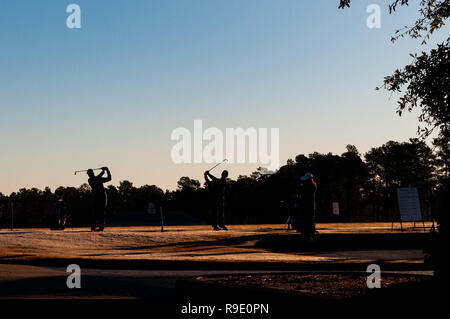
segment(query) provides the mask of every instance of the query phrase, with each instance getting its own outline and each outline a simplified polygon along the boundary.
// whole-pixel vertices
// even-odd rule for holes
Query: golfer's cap
[[[306,173],[305,175],[301,177],[301,181],[305,181],[309,179],[312,179],[313,177],[314,176],[310,173]]]
[[[88,169],[87,172],[88,176],[89,175],[93,173],[93,170],[92,169]]]

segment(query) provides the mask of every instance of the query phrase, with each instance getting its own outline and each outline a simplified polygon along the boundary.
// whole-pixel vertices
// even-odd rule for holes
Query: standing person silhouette
[[[224,170],[221,175],[220,179],[212,175],[209,171],[205,171],[204,176],[207,185],[210,189],[212,193],[213,199],[213,209],[212,224],[213,230],[218,230],[222,229],[224,230],[228,230],[225,224],[225,196],[226,180],[228,176],[228,171]]]
[[[107,204],[107,196],[103,184],[111,181],[111,173],[107,167],[101,167],[102,171],[99,175],[95,176],[94,172],[91,168],[86,172],[89,177],[88,182],[92,190],[93,200],[93,211],[91,227],[91,231],[104,231],[104,217]],[[108,177],[102,177],[106,171]]]
[[[311,173],[307,173],[301,177],[300,196],[300,212],[302,216],[302,220],[301,231],[306,236],[308,240],[313,240],[315,232],[315,213],[316,207],[315,198],[315,194],[317,190],[317,185],[315,182]]]

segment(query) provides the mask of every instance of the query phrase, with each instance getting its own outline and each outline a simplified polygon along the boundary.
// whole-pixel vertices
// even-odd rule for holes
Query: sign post
[[[162,206],[159,207],[160,211],[161,225],[161,232],[164,232],[164,223],[163,210]]]

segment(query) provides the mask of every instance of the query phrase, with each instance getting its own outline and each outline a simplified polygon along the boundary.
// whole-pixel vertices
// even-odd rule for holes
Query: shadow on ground
[[[309,251],[315,251],[335,249],[341,250],[362,249],[397,249],[420,248],[424,248],[431,238],[430,233],[395,233],[391,234],[387,233],[375,234],[318,234],[313,242],[309,242],[305,237],[300,234],[269,234],[258,239],[253,247],[266,249],[272,252],[284,252],[282,253]]]
[[[242,246],[266,249],[272,252],[298,252],[337,249],[347,250],[350,249],[394,249],[417,248],[423,248],[431,238],[430,233],[396,233],[390,234],[386,233],[376,234],[318,234],[314,242],[310,242],[301,235],[297,233],[275,234],[261,233],[263,234],[239,236],[222,239],[206,241],[195,241],[157,245],[119,247],[118,250],[149,250],[164,248],[172,248],[176,250],[196,250],[211,249],[208,247],[227,246]]]
[[[165,301],[166,300],[176,300],[182,298],[173,292],[175,291],[170,287],[174,283],[166,284],[175,279],[161,277],[148,280],[140,278],[124,277],[112,277],[85,275],[81,276],[81,288],[77,288],[69,289],[66,283],[68,274],[59,276],[48,276],[18,279],[1,282],[0,298],[10,298],[15,299],[24,297],[36,299],[57,298],[93,298],[148,299]]]

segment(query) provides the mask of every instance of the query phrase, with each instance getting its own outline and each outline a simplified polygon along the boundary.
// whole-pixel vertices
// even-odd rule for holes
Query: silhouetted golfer
[[[107,167],[102,167],[102,171],[99,175],[95,176],[93,171],[94,170],[90,169],[86,172],[89,177],[88,182],[92,190],[93,198],[93,211],[91,229],[93,231],[104,231],[104,217],[107,204],[107,196],[103,184],[107,182],[111,181],[111,173]],[[102,177],[106,171],[108,177]]]
[[[286,205],[286,209],[288,214],[288,218],[286,222],[287,226],[287,230],[290,230],[291,226],[293,228],[291,229],[297,228],[300,214],[299,209],[300,211],[300,199],[299,188],[297,187],[296,186],[295,191],[290,196],[288,200],[285,205]]]
[[[314,182],[312,173],[307,173],[301,177],[300,192],[300,208],[301,220],[299,226],[301,227],[296,230],[302,232],[306,236],[308,240],[312,240],[314,236],[315,232],[315,210],[316,206],[315,201],[315,195],[317,188],[317,184]]]
[[[67,222],[68,217],[66,204],[65,203],[62,197],[55,199],[55,213],[52,220],[50,228],[52,230],[64,230],[65,227]]]
[[[228,230],[225,224],[225,198],[226,180],[228,176],[228,171],[224,170],[221,175],[220,179],[214,176],[208,171],[204,172],[204,176],[207,186],[210,190],[212,192],[211,196],[213,197],[213,207],[212,226],[214,230],[220,230],[220,228],[224,230]]]

